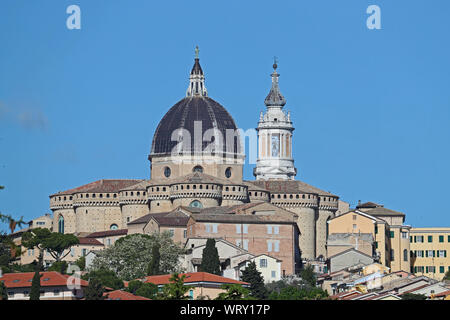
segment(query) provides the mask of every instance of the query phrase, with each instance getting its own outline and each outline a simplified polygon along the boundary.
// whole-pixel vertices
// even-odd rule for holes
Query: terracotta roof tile
[[[80,237],[78,238],[79,242],[79,245],[88,245],[103,246],[103,244],[97,240],[93,238]]]
[[[335,195],[320,189],[301,181],[295,180],[282,180],[284,181],[276,180],[259,180],[250,182],[255,185],[264,189],[268,190],[273,193],[307,193],[316,194],[328,196],[335,196]]]
[[[135,185],[146,180],[124,179],[103,179],[79,187],[57,193],[50,196],[61,195],[69,195],[83,192],[90,193],[103,192],[108,193],[117,192],[122,189]]]
[[[86,235],[85,238],[99,238],[113,236],[123,235],[127,235],[128,231],[128,229],[118,229],[116,230],[111,230],[96,232]]]
[[[36,273],[32,272],[26,273],[12,273],[4,274],[0,279],[1,282],[2,280],[7,288],[20,288],[31,287],[33,275]],[[70,276],[68,275],[63,275],[60,273],[52,271],[53,272],[40,272],[41,276],[40,286],[44,287],[67,286],[67,281]],[[81,286],[88,286],[88,282],[80,279]]]
[[[214,283],[231,284],[235,284],[248,285],[248,283],[228,278],[208,273],[204,272],[195,272],[191,273],[183,273],[179,276],[186,275],[186,278],[184,282],[186,284],[202,282]],[[167,275],[149,276],[145,278],[145,283],[153,283],[157,285],[161,285],[168,284],[171,274],[165,274]]]
[[[104,293],[104,296],[108,297],[105,299],[107,300],[151,300],[151,299],[144,297],[135,295],[131,293],[124,291],[120,290],[117,290],[113,291]]]

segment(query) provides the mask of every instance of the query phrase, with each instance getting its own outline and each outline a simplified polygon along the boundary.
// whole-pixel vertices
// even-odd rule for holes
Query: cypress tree
[[[30,300],[40,300],[40,279],[42,275],[40,275],[39,271],[39,267],[37,267],[34,275],[32,281],[31,289],[30,294]]]
[[[201,271],[210,273],[218,275],[221,275],[221,270],[220,261],[217,248],[216,249],[215,243],[215,239],[211,238],[207,240],[205,248],[203,251],[202,258],[202,262],[200,267]]]
[[[160,253],[159,248],[160,250],[160,246],[159,244],[155,244],[152,248],[152,257],[148,267],[147,273],[150,277],[152,275],[156,275],[160,274],[160,268],[159,270],[160,264]]]
[[[8,300],[7,289],[3,281],[0,281],[0,300]]]
[[[247,266],[242,272],[241,280],[250,284],[250,294],[253,298],[264,299],[268,297],[268,292],[264,284],[264,280],[262,274],[257,270],[255,261],[251,261]]]

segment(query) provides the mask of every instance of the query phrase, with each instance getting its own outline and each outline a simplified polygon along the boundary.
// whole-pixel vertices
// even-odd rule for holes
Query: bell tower
[[[292,135],[294,128],[290,116],[290,112],[286,113],[283,108],[287,102],[281,93],[279,88],[278,81],[280,76],[277,72],[277,62],[275,58],[273,66],[274,71],[271,75],[272,79],[272,86],[268,95],[265,100],[265,104],[267,108],[265,113],[261,112],[257,128],[258,134],[258,157],[256,166],[253,173],[257,180],[266,180],[270,179],[293,180],[297,172],[294,166],[294,161],[292,153]]]

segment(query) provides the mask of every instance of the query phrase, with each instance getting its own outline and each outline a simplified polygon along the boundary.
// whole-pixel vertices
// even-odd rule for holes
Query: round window
[[[203,173],[203,167],[199,166],[197,166],[193,168],[193,172]]]
[[[197,200],[195,200],[190,203],[190,207],[197,208],[203,208],[203,206],[201,202]]]
[[[118,225],[117,224],[113,224],[110,226],[110,230],[117,230],[118,229]]]
[[[228,178],[230,178],[232,174],[232,171],[230,167],[228,167],[225,171],[225,176]]]
[[[171,169],[169,167],[165,167],[164,172],[165,177],[168,177],[166,178],[170,177],[171,173]]]

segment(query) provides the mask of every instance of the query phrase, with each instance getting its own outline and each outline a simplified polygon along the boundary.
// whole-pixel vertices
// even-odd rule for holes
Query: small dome
[[[173,149],[179,143],[176,141],[172,141],[172,133],[176,130],[182,128],[186,129],[190,133],[191,141],[190,152],[194,153],[194,126],[196,121],[201,121],[202,133],[202,140],[205,132],[209,129],[217,129],[221,132],[223,139],[223,152],[226,153],[226,130],[231,129],[236,130],[237,128],[233,119],[223,106],[214,100],[205,96],[197,95],[190,97],[186,97],[174,105],[165,115],[160,122],[154,134],[150,156],[161,155],[170,155]],[[234,148],[233,153],[238,154],[238,142],[236,138],[233,144]],[[202,141],[202,151],[212,142],[211,141]],[[188,149],[183,149],[184,152],[189,151]]]

